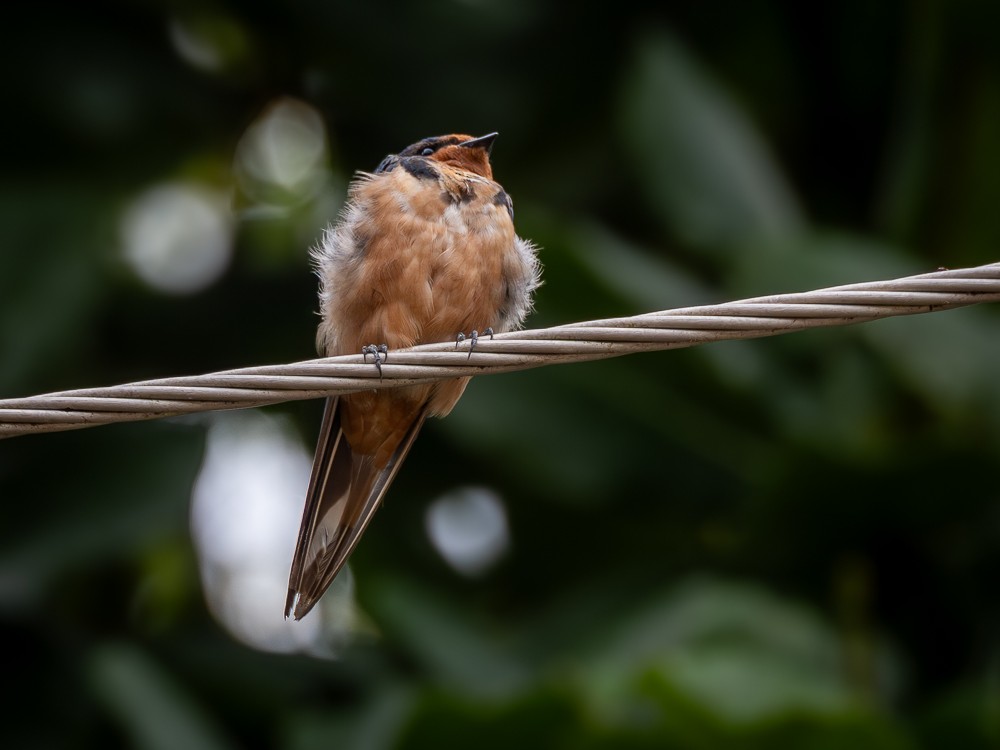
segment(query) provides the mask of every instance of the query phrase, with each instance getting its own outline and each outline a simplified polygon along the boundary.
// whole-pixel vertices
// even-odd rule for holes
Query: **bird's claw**
[[[477,330],[473,329],[469,335],[470,343],[468,358],[471,358],[471,355],[479,339],[480,334]],[[466,338],[465,333],[459,332],[456,338],[456,349]],[[492,341],[494,334],[494,330],[490,327],[486,327],[481,335],[488,335]]]
[[[362,347],[361,353],[365,362],[369,354],[373,356],[374,363],[377,369],[380,380],[382,376],[382,363],[387,361],[387,355],[388,349],[386,344],[377,345],[371,344]]]

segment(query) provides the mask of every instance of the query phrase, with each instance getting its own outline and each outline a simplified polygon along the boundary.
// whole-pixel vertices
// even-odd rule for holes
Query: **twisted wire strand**
[[[550,364],[597,360],[638,352],[683,348],[716,341],[764,337],[810,328],[852,324],[895,316],[917,314],[1000,300],[1000,262],[966,269],[947,270],[890,280],[851,284],[806,292],[766,296],[712,305],[682,308],[627,317],[582,322],[480,338],[470,358],[469,343],[442,342],[390,352],[380,371],[358,354],[284,364],[243,368],[195,376],[164,378],[102,388],[79,389],[23,398],[0,400],[0,438],[39,432],[61,431],[117,422],[145,420],[212,410],[244,408],[348,393],[364,389],[398,387],[436,380],[522,370]]]

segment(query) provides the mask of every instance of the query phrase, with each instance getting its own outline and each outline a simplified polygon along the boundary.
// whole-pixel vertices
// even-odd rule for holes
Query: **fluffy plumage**
[[[328,356],[361,352],[363,346],[386,343],[391,350],[429,342],[455,340],[458,333],[492,327],[497,333],[519,327],[531,308],[531,294],[540,282],[535,247],[514,233],[512,201],[493,178],[488,155],[496,133],[479,138],[459,134],[424,139],[385,159],[373,173],[360,173],[353,182],[339,223],[327,232],[313,254],[319,276],[322,321],[317,332],[317,349]],[[289,582],[286,615],[302,618],[317,603],[353,550],[428,416],[443,417],[451,411],[469,381],[465,378],[425,385],[359,393],[328,399]]]

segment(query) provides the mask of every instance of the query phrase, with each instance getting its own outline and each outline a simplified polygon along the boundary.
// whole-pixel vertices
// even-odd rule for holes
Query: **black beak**
[[[489,156],[491,152],[493,143],[498,136],[498,132],[494,132],[489,134],[469,140],[459,144],[461,147],[474,148],[481,148],[485,150]]]

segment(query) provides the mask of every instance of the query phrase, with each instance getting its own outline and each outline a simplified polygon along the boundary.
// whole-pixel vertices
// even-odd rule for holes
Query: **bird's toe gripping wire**
[[[480,334],[478,330],[473,329],[469,335],[470,344],[468,358],[471,358],[471,355],[479,339]],[[462,342],[466,340],[465,333],[459,332],[456,338],[456,350]],[[481,335],[488,335],[492,341],[494,334],[494,330],[490,327],[486,327]]]
[[[387,356],[388,348],[386,344],[377,345],[371,344],[363,347],[361,351],[365,362],[367,360],[367,356],[372,355],[381,381],[382,373],[382,363],[387,361]]]

